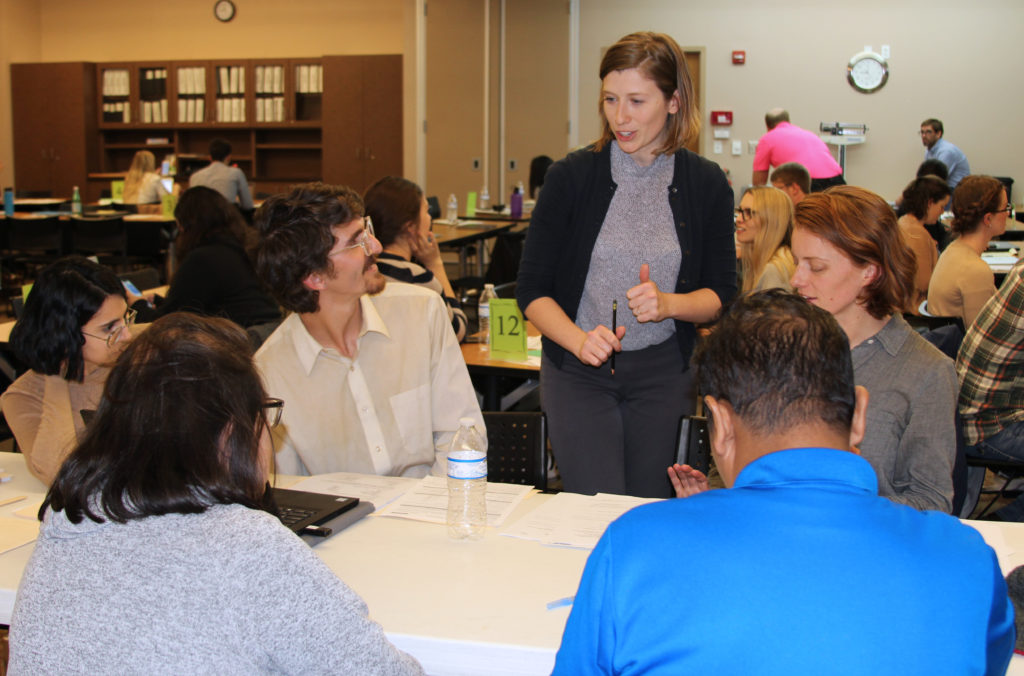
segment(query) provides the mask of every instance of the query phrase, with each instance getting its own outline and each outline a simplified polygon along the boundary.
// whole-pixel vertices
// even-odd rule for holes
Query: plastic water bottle
[[[449,197],[447,205],[445,220],[453,224],[457,222],[458,218],[458,201],[456,196],[453,192]]]
[[[478,301],[478,319],[479,331],[486,332],[486,338],[489,346],[491,342],[490,337],[490,325],[489,310],[490,300],[497,297],[494,284],[488,283],[480,294]]]
[[[460,419],[460,427],[454,436],[447,456],[448,498],[447,524],[450,537],[454,539],[480,539],[487,524],[486,501],[486,483],[487,471],[486,448],[484,438],[476,428],[474,418],[464,417]]]
[[[490,199],[489,192],[487,186],[484,186],[481,190],[479,195],[478,206],[479,210],[485,210],[490,208]]]
[[[82,215],[83,211],[83,207],[79,189],[78,186],[74,186],[71,205],[71,211],[73,215]]]

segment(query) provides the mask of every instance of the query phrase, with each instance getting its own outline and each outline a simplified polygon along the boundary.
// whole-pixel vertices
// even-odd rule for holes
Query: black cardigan
[[[550,167],[531,219],[517,282],[516,297],[522,311],[537,298],[552,297],[574,322],[587,277],[592,252],[617,185],[611,180],[610,145],[595,153],[591,147],[574,152]],[[686,293],[705,288],[713,290],[725,305],[736,293],[736,261],[733,218],[733,195],[724,173],[718,165],[686,150],[680,150],[674,156],[674,174],[668,197],[675,222],[681,253],[680,270],[674,293]],[[696,333],[694,324],[676,320],[676,333],[684,360],[688,363],[694,346]],[[550,339],[543,338],[544,352],[560,367],[566,351]]]

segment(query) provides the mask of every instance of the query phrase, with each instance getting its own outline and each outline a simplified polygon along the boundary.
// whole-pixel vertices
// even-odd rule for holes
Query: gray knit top
[[[10,674],[267,674],[372,674],[394,676],[424,673],[416,661],[390,644],[380,626],[367,617],[367,606],[303,542],[271,515],[236,505],[213,505],[201,514],[166,514],[121,523],[69,522],[63,512],[48,512],[18,591],[10,632]]]
[[[672,293],[675,288],[681,260],[681,251],[668,198],[668,190],[674,175],[674,159],[672,155],[659,155],[650,166],[640,166],[613,141],[611,145],[611,174],[617,186],[593,250],[587,277],[577,314],[576,324],[586,332],[601,324],[611,327],[613,299],[618,301],[618,324],[627,327],[622,343],[624,351],[637,350],[664,342],[675,334],[674,321],[638,323],[629,308],[625,292],[640,283],[639,274],[642,263],[649,263],[651,281],[655,282],[661,291]]]

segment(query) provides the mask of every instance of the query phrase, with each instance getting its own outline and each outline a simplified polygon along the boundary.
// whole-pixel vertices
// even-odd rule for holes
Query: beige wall
[[[10,71],[9,64],[13,62],[28,62],[40,60],[40,27],[38,1],[34,0],[0,0],[0,166],[0,187],[13,185],[14,170],[13,161],[10,95]]]
[[[1024,89],[1019,82],[1024,56],[1024,42],[1018,38],[1024,28],[1024,4],[1014,0],[980,0],[952,4],[921,0],[863,0],[855,4],[814,0],[755,2],[735,0],[636,0],[627,4],[618,0],[581,0],[580,99],[581,142],[595,138],[599,130],[592,102],[597,99],[600,49],[633,30],[657,30],[669,33],[683,46],[705,46],[704,125],[711,109],[733,110],[732,139],[743,140],[744,155],[714,155],[710,128],[705,125],[703,145],[706,155],[731,171],[734,188],[750,183],[752,155],[747,153],[747,142],[764,134],[763,113],[774,105],[788,108],[795,124],[816,130],[820,121],[864,122],[869,126],[868,143],[848,150],[847,180],[893,198],[912,177],[924,154],[917,132],[922,119],[934,116],[944,121],[947,138],[965,151],[974,172],[1015,177],[1014,199],[1019,204],[1024,196],[1024,153],[1018,140]],[[885,88],[869,96],[852,90],[844,77],[849,58],[870,44],[877,52],[883,44],[891,45],[891,76]],[[747,66],[732,66],[731,50],[746,50]]]

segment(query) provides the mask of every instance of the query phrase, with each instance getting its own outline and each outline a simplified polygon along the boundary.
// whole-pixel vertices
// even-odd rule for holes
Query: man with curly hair
[[[269,395],[287,401],[282,422],[274,431],[278,473],[315,474],[342,471],[414,477],[441,473],[447,449],[462,417],[471,417],[482,431],[482,418],[466,366],[440,296],[432,291],[403,283],[386,284],[374,261],[382,249],[359,195],[349,188],[315,183],[294,186],[290,192],[269,198],[255,216],[261,236],[256,262],[259,274],[290,314],[254,356]]]

